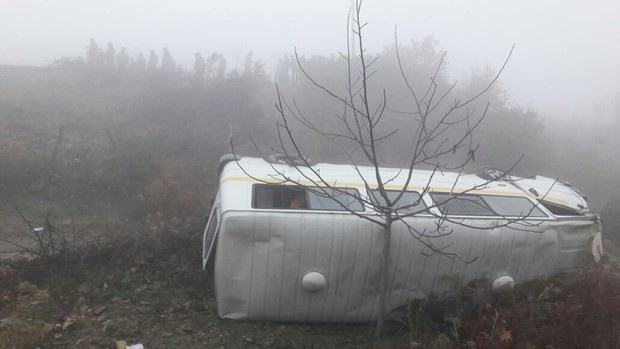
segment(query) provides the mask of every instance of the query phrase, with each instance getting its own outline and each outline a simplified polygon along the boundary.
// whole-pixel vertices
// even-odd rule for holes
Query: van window
[[[325,188],[323,189],[328,192],[323,194],[322,190],[317,188],[318,189],[307,190],[308,205],[310,209],[325,210],[332,210],[341,211],[346,210],[343,205],[350,210],[355,211],[363,211],[364,209],[362,204],[359,198],[359,194],[357,190],[352,188],[339,188],[335,189]]]
[[[443,193],[431,193],[432,198],[438,206],[439,210],[444,214],[455,215],[491,216],[495,215],[493,212],[482,199],[479,195],[465,194],[455,195],[457,194]]]
[[[485,195],[465,194],[460,195],[445,193],[431,193],[431,196],[438,205],[438,207],[443,214],[458,215],[487,216],[522,217],[548,217],[545,213],[537,207],[528,198],[521,197]]]
[[[298,186],[275,185],[269,184],[255,184],[253,192],[253,208],[275,208],[279,209],[300,208],[305,208],[305,191],[302,187]]]
[[[561,205],[549,202],[550,201],[540,200],[539,202],[553,214],[557,216],[582,216],[585,214],[583,211],[579,211],[573,208],[568,207]]]
[[[397,204],[397,209],[396,209],[399,214],[406,214],[425,210],[427,206],[421,198],[419,193],[414,191],[406,191],[401,198]],[[378,189],[371,190],[370,199],[376,204],[380,206],[386,206],[385,200]],[[401,192],[400,190],[386,190],[386,193],[390,201],[395,200]]]
[[[353,211],[363,211],[364,207],[359,199],[359,193],[357,189],[349,188],[338,188],[334,189],[326,188],[306,188],[298,186],[271,184],[255,184],[253,192],[253,207],[263,209],[298,209],[345,211],[349,209]]]
[[[529,199],[522,197],[496,196],[488,195],[482,195],[482,197],[495,213],[502,216],[529,217],[546,217],[548,216],[537,207]]]

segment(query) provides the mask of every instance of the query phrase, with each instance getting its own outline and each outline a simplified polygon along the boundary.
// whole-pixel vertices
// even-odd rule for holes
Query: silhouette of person
[[[296,194],[294,198],[290,201],[289,208],[294,209],[302,209],[307,208],[307,204],[304,191],[300,191],[300,192]]]
[[[150,50],[150,53],[147,65],[147,70],[151,72],[155,71],[157,69],[158,59],[157,55],[155,54],[154,50]]]
[[[227,62],[225,58],[222,54],[219,54],[218,57],[219,65],[218,63],[217,73],[217,77],[220,79],[224,79],[225,77]]]
[[[114,65],[115,59],[116,53],[115,55],[115,50],[112,43],[108,41],[107,45],[107,49],[105,52],[105,65],[111,67],[115,66]]]
[[[92,65],[96,65],[99,61],[98,56],[100,52],[100,50],[98,46],[93,38],[91,38],[89,42],[89,44],[86,48],[86,54],[87,62]]]
[[[195,70],[196,77],[201,78],[204,76],[206,69],[206,65],[204,57],[199,53],[196,53],[195,56],[194,70]]]
[[[162,70],[169,72],[173,72],[175,69],[175,64],[167,47],[165,47],[163,51],[162,60],[162,67],[161,65]]]
[[[119,72],[123,73],[126,69],[129,63],[129,57],[126,51],[125,47],[122,47],[120,52],[117,54],[116,59]]]

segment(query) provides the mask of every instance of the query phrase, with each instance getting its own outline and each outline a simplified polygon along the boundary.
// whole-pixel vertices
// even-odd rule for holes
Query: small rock
[[[67,317],[67,318],[62,325],[62,330],[65,330],[71,327],[72,326],[76,323],[76,318],[74,317]]]
[[[15,321],[13,319],[9,317],[5,317],[5,318],[0,319],[0,324],[11,324]]]
[[[167,338],[174,336],[174,334],[170,332],[163,332],[161,333],[162,337]]]
[[[78,309],[82,306],[86,304],[86,299],[82,296],[80,296],[74,305],[74,309]]]
[[[216,337],[214,338],[209,339],[208,344],[210,344],[210,346],[213,346],[221,343],[221,339]]]
[[[107,308],[104,306],[98,306],[93,310],[93,314],[96,316],[98,316],[102,314]]]
[[[113,325],[109,322],[111,321],[107,321],[102,327],[102,332],[104,333],[108,332],[108,329],[109,331],[111,325]]]

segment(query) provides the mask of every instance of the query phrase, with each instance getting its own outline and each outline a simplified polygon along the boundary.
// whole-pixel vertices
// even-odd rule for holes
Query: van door
[[[217,195],[215,200],[206,225],[203,236],[203,252],[202,256],[203,260],[203,270],[205,270],[207,265],[212,257],[216,239],[219,228],[220,219],[219,218],[219,195]]]

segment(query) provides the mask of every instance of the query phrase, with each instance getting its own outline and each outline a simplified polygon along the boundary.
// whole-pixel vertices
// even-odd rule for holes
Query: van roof
[[[529,196],[536,199],[540,199],[581,211],[587,211],[587,204],[584,198],[570,186],[551,178],[536,176],[527,178],[511,176],[506,180],[490,181],[475,173],[435,172],[428,170],[413,170],[407,189],[414,191],[421,191],[429,186],[429,191],[448,192],[467,192],[490,195],[517,196]],[[370,188],[377,188],[375,168],[370,166],[356,166],[348,164],[338,164],[318,163],[308,168],[304,166],[296,166],[284,163],[273,163],[261,158],[247,157],[239,157],[233,158],[224,156],[221,163],[220,184],[231,181],[274,183],[293,185],[297,184],[306,186],[323,185],[322,181],[332,186],[364,189],[366,182]],[[386,189],[401,190],[405,184],[409,175],[408,170],[395,168],[379,168]],[[283,176],[291,181],[284,180]]]

